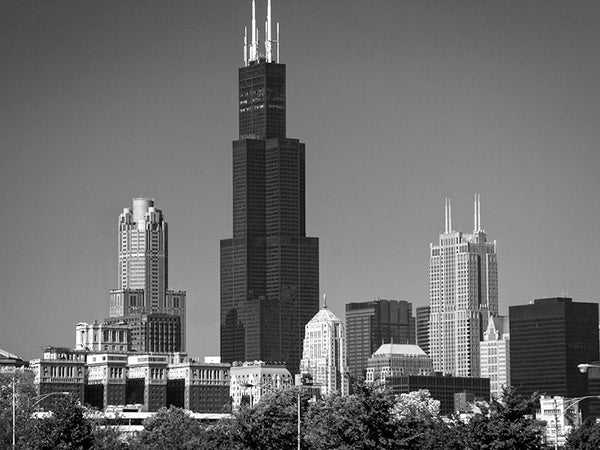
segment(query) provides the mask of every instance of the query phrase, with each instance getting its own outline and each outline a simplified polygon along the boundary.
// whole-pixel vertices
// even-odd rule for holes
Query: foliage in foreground
[[[144,430],[134,439],[126,440],[115,431],[85,417],[85,409],[72,399],[64,399],[56,402],[50,417],[38,420],[23,420],[18,448],[27,449],[88,449],[109,450],[166,449],[172,450],[203,449],[223,449],[232,450],[297,448],[298,399],[300,399],[301,427],[301,448],[315,450],[337,449],[460,450],[466,449],[511,450],[534,450],[543,448],[539,428],[531,416],[535,399],[522,397],[511,390],[506,391],[502,402],[495,401],[481,405],[478,412],[468,417],[455,417],[443,420],[439,416],[439,402],[432,399],[426,390],[397,396],[381,386],[356,383],[352,394],[347,396],[332,395],[315,402],[306,393],[294,389],[278,392],[265,397],[255,407],[243,407],[230,418],[211,424],[200,424],[180,408],[163,409],[144,423]],[[567,449],[600,448],[600,427],[592,423],[587,423],[568,437]]]

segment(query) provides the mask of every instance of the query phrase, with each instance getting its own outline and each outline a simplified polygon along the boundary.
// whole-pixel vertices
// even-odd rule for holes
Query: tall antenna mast
[[[277,22],[276,31],[276,36],[277,42],[276,40],[277,56],[276,54],[277,58],[276,61],[279,65],[280,61],[280,46],[279,27],[279,22]]]
[[[272,40],[271,31],[271,0],[268,0],[267,7],[267,12],[266,33],[265,44],[266,62],[272,62],[272,57],[271,44]]]
[[[247,66],[248,64],[247,44],[247,27],[244,27],[244,43],[243,50],[244,62],[244,66]]]
[[[476,233],[478,231],[479,227],[478,228],[477,209],[477,194],[475,194],[474,197],[474,217],[473,215],[474,223],[474,233]]]
[[[445,198],[445,233],[447,234],[449,230],[448,229],[448,198]]]
[[[255,0],[252,0],[252,42],[250,50],[250,61],[255,61],[257,58],[257,40],[256,17],[256,13]]]
[[[481,225],[480,206],[480,194],[477,194],[477,223],[478,231],[482,231]]]

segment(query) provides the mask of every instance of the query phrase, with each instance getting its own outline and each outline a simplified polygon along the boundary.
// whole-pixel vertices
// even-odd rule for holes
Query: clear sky
[[[542,296],[566,294],[578,301],[598,301],[600,272],[600,35],[600,1],[372,0],[273,0],[273,19],[281,23],[281,61],[287,64],[288,135],[306,142],[307,234],[320,237],[320,285],[333,312],[344,318],[344,303],[381,297],[412,301],[415,307],[428,304],[428,247],[444,231],[443,198],[452,197],[454,229],[471,232],[473,193],[481,193],[483,227],[498,246],[500,312]],[[242,63],[243,29],[251,20],[251,0],[3,1],[0,11],[0,347],[27,358],[37,357],[42,345],[74,346],[74,326],[108,316],[109,289],[117,287],[117,216],[137,196],[153,197],[169,222],[169,285],[188,292],[188,352],[195,356],[219,354],[219,240],[232,236],[231,142],[237,138],[237,69]],[[257,1],[259,22],[265,18],[266,0]]]

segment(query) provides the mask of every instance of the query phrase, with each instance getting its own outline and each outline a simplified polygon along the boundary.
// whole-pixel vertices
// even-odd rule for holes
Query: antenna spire
[[[256,17],[256,9],[255,0],[252,0],[252,42],[250,52],[250,61],[253,61],[257,59],[257,40]]]
[[[451,203],[451,198],[449,198],[448,201],[448,214],[449,218],[448,221],[449,233],[453,232],[452,231],[452,222]]]
[[[477,194],[477,223],[478,231],[482,231],[481,224],[481,217],[480,194]]]
[[[325,292],[323,295],[323,308],[326,309],[327,309],[327,295]]]
[[[445,234],[449,233],[448,232],[448,200],[449,199],[445,198]]]
[[[271,0],[268,0],[267,7],[267,12],[266,33],[265,44],[266,62],[272,62],[272,57],[271,44],[272,40],[271,33]]]
[[[244,43],[243,48],[244,62],[244,66],[247,66],[248,64],[248,56],[247,52],[248,48],[247,39],[247,27],[244,27]]]

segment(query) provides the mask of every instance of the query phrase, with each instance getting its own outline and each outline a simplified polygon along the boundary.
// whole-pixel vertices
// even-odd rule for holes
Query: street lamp
[[[584,363],[580,364],[577,366],[580,371],[580,372],[584,374],[588,372],[588,369],[592,368],[596,368],[600,369],[600,362],[595,362],[597,363]]]
[[[569,409],[584,400],[593,398],[600,399],[600,395],[589,395],[580,397],[572,398],[567,401],[563,398],[562,405],[562,411],[560,414],[561,418],[565,416]],[[556,399],[554,399],[554,408],[555,430],[555,450],[558,450],[558,440],[559,436],[558,431],[558,419],[559,417],[557,409]],[[578,366],[581,369],[582,364]],[[599,368],[600,366],[594,366]]]
[[[42,401],[53,395],[70,395],[70,392],[62,391],[64,392],[52,392],[40,395],[33,397],[33,399],[37,399],[34,403],[29,406],[33,408],[37,405]],[[32,400],[28,398],[28,407],[29,405],[29,401]]]

